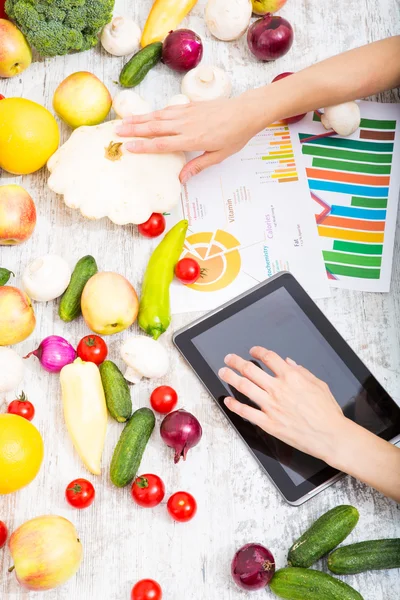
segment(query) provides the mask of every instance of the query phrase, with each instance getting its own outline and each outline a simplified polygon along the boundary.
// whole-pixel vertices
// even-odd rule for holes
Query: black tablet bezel
[[[173,338],[174,344],[189,364],[240,435],[237,424],[242,419],[228,410],[222,401],[226,394],[226,389],[191,340],[220,322],[280,288],[284,287],[335,351],[342,358],[354,375],[367,390],[386,417],[391,420],[391,426],[379,435],[386,440],[391,440],[400,433],[400,409],[394,401],[359,358],[293,276],[286,271],[271,278],[185,328],[177,332]],[[267,466],[262,466],[287,501],[294,504],[339,475],[339,471],[327,465],[326,467],[300,485],[296,486],[276,459],[266,459]],[[261,462],[254,451],[250,448],[253,455]],[[367,387],[364,381],[368,381]]]

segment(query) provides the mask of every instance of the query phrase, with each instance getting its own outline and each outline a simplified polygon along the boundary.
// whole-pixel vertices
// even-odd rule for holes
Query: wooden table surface
[[[74,451],[64,425],[58,376],[43,372],[34,358],[29,361],[23,387],[37,408],[35,424],[43,434],[46,458],[39,475],[31,485],[15,494],[0,497],[0,517],[12,530],[30,518],[49,513],[66,516],[76,525],[85,552],[79,574],[59,589],[46,594],[46,600],[126,600],[135,581],[148,576],[161,582],[165,600],[228,600],[266,597],[263,591],[248,596],[234,585],[230,576],[230,561],[237,547],[254,540],[266,545],[274,552],[278,566],[284,566],[288,546],[318,515],[342,502],[359,507],[361,522],[348,540],[352,542],[383,537],[400,537],[400,507],[368,487],[347,477],[298,509],[288,506],[282,499],[171,344],[170,332],[195,318],[193,314],[177,316],[163,340],[170,352],[172,370],[163,382],[176,387],[182,405],[197,415],[204,428],[202,443],[190,452],[187,462],[174,466],[170,450],[164,446],[155,430],[139,471],[160,473],[170,494],[180,489],[192,492],[198,501],[198,516],[187,525],[176,524],[168,518],[165,503],[153,510],[138,509],[131,500],[129,489],[116,489],[110,484],[108,466],[122,426],[110,419],[100,478],[88,474]],[[236,43],[223,43],[210,38],[203,19],[204,1],[200,0],[185,24],[198,32],[205,43],[205,60],[225,67],[232,77],[235,94],[270,81],[280,71],[296,71],[326,57],[400,32],[400,0],[290,0],[280,13],[293,23],[296,37],[291,52],[276,63],[264,64],[252,59],[243,39]],[[38,207],[38,224],[31,240],[19,247],[0,247],[0,264],[13,270],[19,277],[30,260],[49,251],[61,255],[73,266],[82,255],[94,254],[100,269],[121,272],[138,288],[151,250],[151,242],[138,236],[134,227],[117,227],[108,220],[90,222],[64,206],[62,200],[46,188],[47,170],[29,176],[16,178],[1,172],[0,184],[19,183],[29,190]],[[391,294],[372,294],[335,290],[331,298],[318,302],[321,308],[396,400],[400,402],[400,236],[397,236]],[[96,73],[115,94],[118,75],[124,59],[108,56],[99,46],[90,52],[36,62],[18,78],[0,81],[0,92],[7,96],[23,96],[51,107],[53,91],[63,78],[79,69]],[[65,326],[57,316],[57,302],[36,304],[37,328],[30,338],[15,348],[23,356],[49,334],[60,334],[76,344],[88,331],[82,319]],[[366,600],[398,600],[399,570],[392,570],[347,577],[346,581],[359,590]],[[161,64],[150,73],[138,91],[160,108],[169,97],[179,92],[180,78]],[[64,488],[72,478],[86,476],[96,485],[97,497],[92,508],[78,512],[65,505]],[[0,598],[15,600],[40,597],[23,591],[6,569],[13,563],[8,550],[0,551]],[[132,16],[143,26],[152,0],[116,0],[116,13]],[[152,384],[145,381],[132,388],[134,407],[147,406]],[[118,362],[120,342],[133,331],[108,338],[110,357]],[[394,92],[383,97],[387,101],[400,101]],[[71,132],[61,123],[63,141]]]

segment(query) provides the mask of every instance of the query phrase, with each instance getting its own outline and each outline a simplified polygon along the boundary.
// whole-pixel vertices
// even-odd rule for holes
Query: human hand
[[[182,170],[180,176],[181,183],[185,183],[193,176],[210,166],[218,163],[243,148],[247,143],[262,127],[260,120],[256,118],[254,106],[250,96],[245,94],[235,98],[200,102],[183,105],[175,105],[144,115],[136,115],[123,119],[123,123],[117,127],[116,131],[121,136],[137,136],[145,139],[139,139],[126,144],[126,149],[135,153],[153,153],[183,151],[204,151],[202,155],[188,162]]]
[[[225,398],[225,405],[233,412],[257,425],[267,432],[299,450],[332,464],[339,442],[338,438],[347,420],[326,384],[320,380],[307,370],[288,358],[284,360],[278,354],[260,347],[255,347],[250,350],[251,356],[265,365],[274,373],[275,377],[268,374],[256,365],[233,354],[226,357],[225,362],[229,368],[222,368],[219,372],[220,378],[258,405],[261,410],[253,408],[230,397]]]

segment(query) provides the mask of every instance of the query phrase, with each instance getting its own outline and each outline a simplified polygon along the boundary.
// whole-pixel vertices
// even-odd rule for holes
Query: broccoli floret
[[[6,13],[17,25],[25,35],[28,41],[38,52],[42,56],[50,56],[63,55],[69,52],[86,50],[96,45],[98,41],[97,34],[111,19],[114,6],[114,0],[6,0],[5,7]]]

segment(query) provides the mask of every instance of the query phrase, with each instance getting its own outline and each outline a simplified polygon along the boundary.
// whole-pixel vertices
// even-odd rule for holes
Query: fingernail
[[[224,369],[226,368],[221,368],[220,370],[219,368],[218,374],[221,379],[224,375],[226,370]]]
[[[229,362],[232,357],[231,353],[230,355],[229,353],[227,356],[226,354],[224,361],[225,363]]]
[[[298,366],[298,364],[292,359],[288,357],[287,359],[286,357],[286,361],[289,365],[294,366]]]
[[[192,176],[192,175],[189,171],[182,176],[181,181],[182,185],[184,185],[189,181]]]
[[[115,128],[115,132],[118,134],[120,134],[124,132],[124,126],[121,124],[117,124]]]
[[[130,142],[128,143],[127,143],[123,146],[129,151],[134,152],[136,150],[137,146],[135,142]]]
[[[226,397],[224,400],[224,404],[228,407],[229,407],[231,402],[231,398],[230,397]]]

